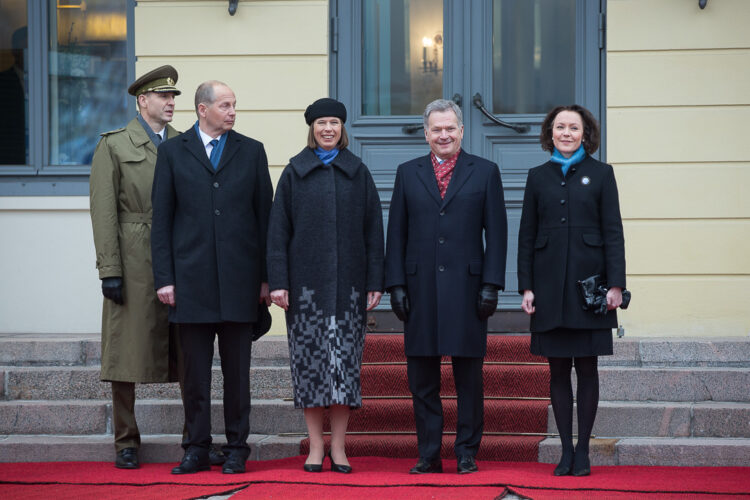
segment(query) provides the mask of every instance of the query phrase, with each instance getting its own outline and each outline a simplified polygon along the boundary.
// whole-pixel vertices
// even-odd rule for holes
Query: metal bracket
[[[237,10],[238,6],[238,1],[240,0],[229,0],[229,2],[228,11],[231,16],[234,16]]]
[[[705,9],[708,0],[699,0],[698,2],[700,9]]]

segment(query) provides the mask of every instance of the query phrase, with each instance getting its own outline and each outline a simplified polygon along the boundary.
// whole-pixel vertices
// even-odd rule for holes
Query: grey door
[[[558,104],[580,103],[600,117],[603,106],[602,93],[603,2],[594,0],[341,0],[331,2],[332,20],[331,57],[331,94],[346,104],[350,117],[347,124],[353,153],[361,156],[372,172],[381,195],[386,220],[396,168],[401,162],[428,153],[422,128],[421,112],[427,103],[439,97],[457,100],[463,111],[465,128],[463,149],[494,161],[499,165],[504,186],[509,225],[506,289],[499,301],[503,310],[519,309],[516,272],[517,233],[527,169],[546,161],[549,155],[539,148],[540,124],[546,112]]]

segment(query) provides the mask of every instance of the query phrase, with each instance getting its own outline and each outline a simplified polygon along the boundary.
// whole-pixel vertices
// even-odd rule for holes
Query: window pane
[[[574,98],[575,66],[575,0],[494,0],[493,9],[493,112],[501,114],[544,114],[556,105],[573,103]]]
[[[126,0],[49,0],[50,17],[49,22],[49,41],[50,163],[61,165],[90,164],[99,133],[124,126],[133,111],[128,109],[129,102],[127,93]]]
[[[363,0],[362,85],[362,114],[367,115],[420,115],[427,103],[442,96],[443,62],[443,0]]]
[[[28,81],[27,77],[28,57],[27,0],[3,0],[0,4],[0,17],[4,21],[0,25],[0,108],[2,115],[0,119],[0,164],[9,165],[19,165],[28,164]]]

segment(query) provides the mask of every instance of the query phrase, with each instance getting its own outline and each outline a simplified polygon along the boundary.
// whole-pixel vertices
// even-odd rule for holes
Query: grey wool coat
[[[346,149],[341,150],[331,164],[325,166],[310,148],[306,148],[290,160],[279,180],[269,222],[267,261],[270,290],[288,289],[290,306],[286,314],[295,405],[299,408],[322,407],[336,404],[361,407],[360,370],[364,341],[367,292],[383,290],[384,242],[381,205],[375,185],[367,168],[358,157]]]

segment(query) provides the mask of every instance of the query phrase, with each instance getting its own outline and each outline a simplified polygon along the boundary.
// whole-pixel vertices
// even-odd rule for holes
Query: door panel
[[[559,104],[580,103],[599,117],[602,109],[601,95],[600,2],[588,0],[341,0],[331,3],[337,35],[331,56],[332,94],[345,103],[352,117],[347,124],[352,150],[369,166],[381,195],[386,222],[397,164],[429,152],[423,133],[421,112],[428,101],[438,98],[460,97],[465,129],[462,149],[495,161],[501,170],[509,224],[506,290],[500,296],[501,309],[520,309],[516,272],[517,238],[524,187],[528,170],[550,158],[539,146],[540,123],[548,110]],[[480,111],[473,101],[479,96],[487,112],[517,128],[502,127]]]

